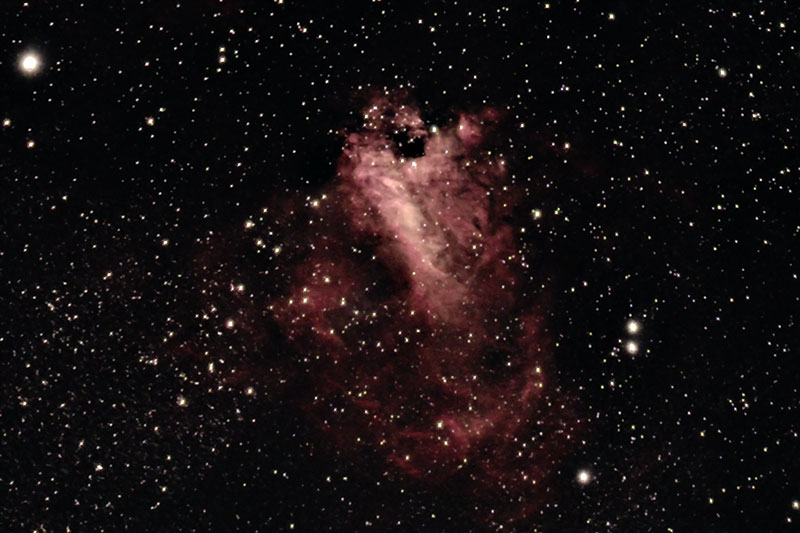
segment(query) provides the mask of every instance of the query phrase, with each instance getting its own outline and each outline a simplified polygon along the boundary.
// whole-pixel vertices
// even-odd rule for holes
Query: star
[[[581,485],[587,485],[591,482],[592,478],[592,474],[589,470],[583,469],[578,472],[576,476],[577,482]]]
[[[41,69],[42,61],[39,55],[33,52],[27,52],[20,58],[19,65],[20,69],[27,75],[33,75],[38,73]]]

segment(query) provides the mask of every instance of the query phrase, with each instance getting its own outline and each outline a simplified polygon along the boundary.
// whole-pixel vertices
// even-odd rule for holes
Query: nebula
[[[425,125],[419,109],[404,95],[375,95],[363,111],[363,129],[347,133],[334,182],[304,204],[310,213],[304,230],[293,235],[306,251],[282,258],[281,292],[237,314],[236,327],[259,350],[274,348],[277,336],[281,337],[280,363],[295,370],[279,372],[304,385],[292,387],[292,400],[337,453],[369,456],[385,465],[386,475],[456,488],[486,513],[505,507],[508,520],[526,516],[549,498],[549,479],[576,439],[580,423],[554,379],[553,348],[547,331],[546,297],[520,249],[517,212],[524,212],[526,198],[512,180],[505,160],[496,148],[501,113],[491,108],[464,114],[444,125]]]
[[[453,125],[439,128],[425,126],[416,107],[399,97],[376,96],[364,111],[364,130],[349,133],[337,171],[337,183],[315,208],[340,212],[335,222],[321,234],[314,252],[296,268],[291,295],[273,307],[274,315],[292,343],[326,362],[308,409],[322,429],[341,446],[371,449],[402,474],[428,480],[446,480],[466,468],[475,483],[533,495],[575,426],[566,406],[554,404],[547,371],[552,366],[550,346],[532,274],[525,269],[511,221],[519,200],[503,158],[484,146],[500,116],[491,108],[475,114],[462,114]]]

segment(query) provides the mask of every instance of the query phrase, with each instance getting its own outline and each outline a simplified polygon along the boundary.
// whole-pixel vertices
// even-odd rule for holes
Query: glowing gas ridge
[[[384,239],[383,252],[397,255],[404,266],[411,286],[411,305],[454,321],[476,303],[473,288],[486,270],[495,269],[495,276],[508,277],[504,265],[496,260],[498,254],[513,252],[510,228],[493,226],[490,219],[496,200],[490,185],[505,176],[506,170],[501,161],[490,159],[486,161],[469,160],[469,147],[480,134],[465,124],[471,121],[464,116],[456,131],[440,130],[432,134],[420,128],[416,113],[408,133],[409,138],[422,138],[425,144],[425,156],[411,159],[400,157],[388,142],[383,128],[405,128],[409,121],[369,116],[373,129],[349,135],[340,171],[343,180],[342,191],[350,195],[353,224],[360,229],[380,235]],[[371,114],[386,113],[386,101],[370,107]],[[404,104],[402,118],[410,112]]]

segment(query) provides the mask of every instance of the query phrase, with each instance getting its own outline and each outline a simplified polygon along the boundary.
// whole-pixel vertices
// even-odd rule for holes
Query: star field
[[[800,523],[798,349],[798,70],[800,63],[797,11],[789,1],[667,3],[523,2],[429,2],[420,5],[378,0],[336,4],[228,1],[79,3],[11,2],[0,7],[0,167],[4,190],[0,228],[0,393],[0,526],[9,531],[790,531]]]

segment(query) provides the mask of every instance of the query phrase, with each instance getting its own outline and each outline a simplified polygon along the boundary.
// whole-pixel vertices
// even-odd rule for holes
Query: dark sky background
[[[800,368],[798,361],[798,99],[800,63],[799,10],[790,2],[372,2],[214,1],[84,3],[13,0],[0,7],[0,174],[3,184],[0,232],[0,525],[8,531],[791,531],[800,523]],[[570,443],[528,458],[543,475],[536,491],[488,480],[486,472],[508,472],[515,465],[498,458],[519,435],[497,434],[477,455],[481,467],[447,476],[396,469],[369,439],[380,437],[369,426],[320,429],[314,399],[326,383],[348,388],[348,378],[322,357],[310,365],[308,345],[293,340],[270,308],[296,286],[296,275],[324,234],[351,239],[348,224],[312,220],[307,199],[335,189],[346,133],[363,129],[363,110],[374,94],[404,94],[431,127],[456,124],[459,113],[493,108],[501,115],[492,146],[502,153],[520,200],[510,224],[531,266],[531,297],[546,323],[542,346],[549,360],[547,394],[522,422],[531,428],[555,415],[543,405],[558,398],[571,412],[555,422],[576,430]],[[509,376],[492,360],[475,372],[492,392]],[[368,260],[354,263],[353,279],[374,274]],[[390,296],[398,281],[375,284],[376,299]],[[383,410],[422,399],[406,392]],[[31,73],[20,62],[30,53],[40,62]],[[516,416],[511,399],[503,417]]]

